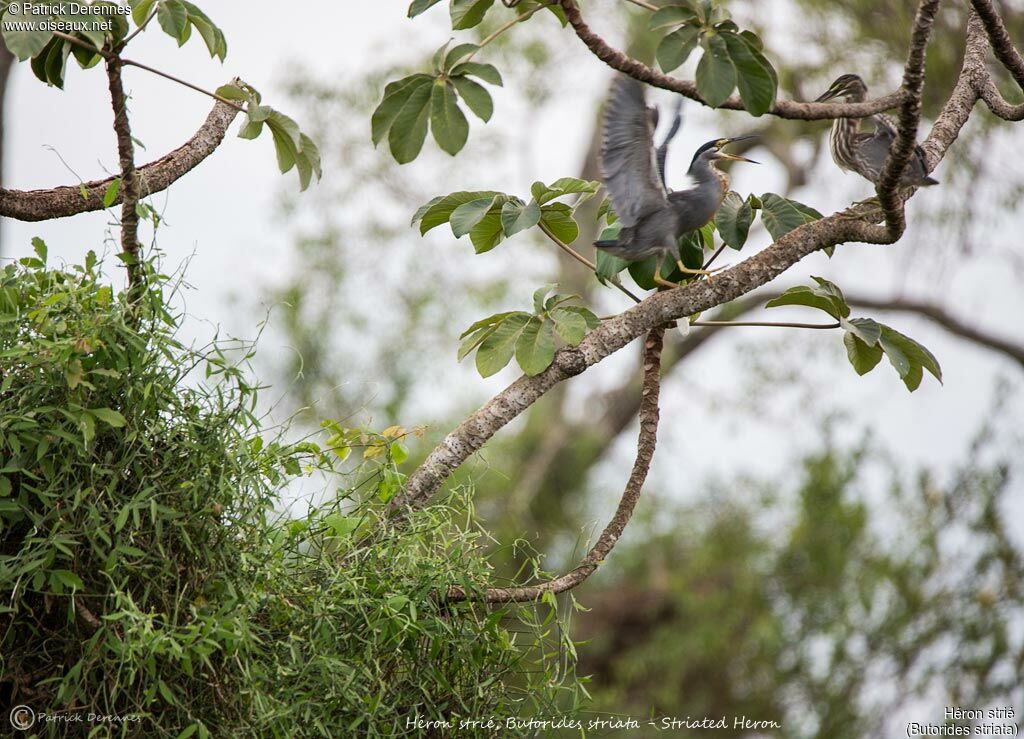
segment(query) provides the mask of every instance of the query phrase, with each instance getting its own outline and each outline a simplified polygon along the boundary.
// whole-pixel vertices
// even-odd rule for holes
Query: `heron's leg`
[[[679,270],[685,274],[706,275],[710,275],[716,272],[727,268],[728,265],[725,265],[708,269],[692,269],[687,267],[682,263],[681,259],[677,259],[676,264]]]
[[[679,287],[680,285],[665,279],[661,275],[662,266],[663,266],[666,253],[663,252],[658,260],[653,277],[653,282],[658,285],[670,289]]]

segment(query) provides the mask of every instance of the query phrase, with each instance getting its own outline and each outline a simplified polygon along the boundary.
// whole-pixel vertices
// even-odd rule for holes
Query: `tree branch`
[[[65,186],[42,190],[24,191],[0,188],[0,216],[31,222],[55,219],[104,209],[103,196],[115,177],[87,182],[79,186]],[[136,170],[141,198],[164,190],[198,165],[220,145],[228,128],[237,114],[237,110],[217,102],[200,128],[185,144],[164,156]],[[113,204],[122,204],[124,192],[121,187]]]
[[[124,93],[122,79],[122,62],[116,55],[106,59],[109,92],[114,115],[113,126],[117,140],[120,170],[119,193],[122,199],[121,220],[121,247],[127,269],[129,298],[132,302],[140,296],[143,287],[144,273],[142,268],[138,232],[139,218],[136,207],[140,197],[140,187],[134,160],[134,147],[127,110],[127,99]]]
[[[940,0],[921,0],[916,15],[903,77],[902,88],[906,96],[900,107],[896,136],[880,174],[876,191],[885,215],[885,226],[892,241],[896,241],[904,232],[906,224],[903,206],[906,198],[899,193],[899,185],[917,145],[917,130],[921,112],[921,99],[925,74],[925,53]]]
[[[613,48],[601,37],[592,31],[585,22],[574,0],[560,0],[561,5],[576,35],[598,58],[612,68],[647,84],[675,92],[702,104],[707,105],[698,93],[695,83],[666,75]],[[820,120],[844,117],[862,118],[892,109],[906,101],[906,92],[901,90],[876,99],[859,103],[810,103],[776,100],[767,114],[790,120]],[[732,110],[745,110],[741,100],[734,95],[722,103],[718,108]]]
[[[615,514],[591,549],[576,568],[561,576],[540,584],[505,588],[489,588],[478,596],[458,586],[449,587],[447,600],[480,600],[490,603],[525,602],[538,600],[547,592],[562,593],[582,583],[593,573],[613,549],[630,520],[648,473],[655,449],[660,412],[659,407],[661,356],[665,327],[660,326],[649,331],[644,350],[642,395],[640,403],[640,428],[635,461]]]
[[[456,468],[504,426],[561,381],[579,374],[653,328],[733,300],[769,282],[804,257],[822,248],[850,241],[861,241],[870,236],[870,223],[862,219],[872,210],[871,205],[858,205],[840,213],[804,225],[786,234],[774,244],[718,275],[711,281],[696,281],[679,288],[656,293],[590,332],[579,346],[560,349],[549,369],[533,377],[521,377],[464,421],[439,444],[408,479],[402,492],[391,501],[391,511],[400,518],[407,507],[420,507]]]
[[[999,15],[995,9],[991,0],[971,0],[973,8],[980,18],[986,32],[995,56],[1011,74],[1019,86],[1024,90],[1024,58],[1014,46]]]

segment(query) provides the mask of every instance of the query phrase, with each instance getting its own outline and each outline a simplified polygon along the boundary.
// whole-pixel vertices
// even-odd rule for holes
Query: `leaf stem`
[[[158,10],[154,10],[150,14],[139,27],[125,38],[121,43],[119,48],[123,48],[125,46],[134,38],[145,29],[148,25],[157,15]]]
[[[568,246],[555,236],[543,222],[539,222],[538,225],[542,232],[560,248],[570,256],[587,267],[596,274],[597,270],[596,265]],[[614,286],[637,303],[642,302],[639,298],[618,282],[609,280]]]
[[[628,0],[626,1],[643,8],[652,11],[656,11],[660,9],[656,6],[642,0]]]
[[[500,27],[486,37],[478,44],[478,48],[465,57],[463,63],[471,60],[479,50],[488,45],[501,35],[516,25],[529,19],[536,13],[553,3],[542,3],[523,14],[518,16]]]
[[[786,322],[726,321],[693,321],[689,325],[700,327],[720,327],[729,326],[752,327],[781,327],[815,329],[833,329],[840,328],[840,322],[829,324],[817,324]]]
[[[120,59],[121,66],[134,66],[189,88],[227,105],[240,112],[246,112],[245,108],[230,100],[169,74],[139,62],[128,59]],[[91,44],[66,33],[55,31],[53,35],[80,47],[98,54],[108,60],[119,56],[113,52],[98,48]]]

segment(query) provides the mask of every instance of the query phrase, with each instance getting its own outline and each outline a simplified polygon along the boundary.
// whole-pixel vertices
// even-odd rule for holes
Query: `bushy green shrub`
[[[167,280],[147,264],[150,288],[135,307],[106,283],[92,253],[82,267],[47,269],[45,244],[36,241],[37,256],[0,272],[0,700],[71,720],[36,722],[43,735],[197,736],[408,735],[431,732],[414,721],[448,721],[533,711],[575,684],[573,675],[545,656],[546,636],[559,630],[534,620],[536,608],[494,610],[468,604],[445,604],[435,596],[451,583],[480,588],[491,574],[464,499],[414,515],[405,529],[378,528],[371,545],[356,546],[398,481],[394,434],[364,436],[376,451],[348,469],[336,498],[299,520],[276,514],[284,486],[298,474],[328,474],[361,437],[335,434],[324,449],[309,440],[288,444],[261,427],[256,412],[258,387],[248,380],[243,363],[251,355],[216,344],[197,351],[176,340],[178,321],[166,304]],[[122,717],[114,722],[85,721],[88,714]]]

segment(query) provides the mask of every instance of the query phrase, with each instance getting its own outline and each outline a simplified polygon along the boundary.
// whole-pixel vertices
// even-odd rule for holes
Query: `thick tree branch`
[[[870,205],[859,205],[845,211],[802,226],[788,233],[771,246],[718,275],[711,281],[699,281],[653,295],[616,317],[606,321],[585,337],[579,347],[561,349],[548,369],[534,377],[522,377],[496,396],[449,434],[408,479],[403,491],[392,500],[391,509],[400,517],[407,506],[420,507],[455,469],[499,430],[561,381],[579,374],[653,328],[733,300],[769,282],[804,257],[822,248],[850,241],[862,241],[871,236],[871,224],[863,219],[872,209]]]
[[[897,133],[879,177],[876,190],[885,215],[885,227],[892,241],[898,240],[906,228],[905,213],[903,207],[906,197],[899,192],[899,185],[917,145],[917,130],[921,112],[921,102],[925,73],[925,53],[940,0],[921,0],[916,15],[903,77],[902,88],[906,96],[899,110]]]
[[[217,102],[201,127],[184,145],[162,157],[136,170],[141,198],[164,190],[194,168],[217,149],[222,141],[228,128],[237,114],[237,110],[223,103]],[[23,221],[43,221],[104,209],[103,196],[115,177],[87,182],[80,186],[74,185],[42,190],[23,191],[0,188],[0,215]],[[123,203],[124,188],[120,189],[114,204]]]
[[[974,9],[980,18],[991,44],[995,56],[1007,69],[1020,87],[1024,90],[1024,58],[1014,46],[999,15],[995,9],[991,0],[971,0]]]
[[[634,59],[610,46],[606,41],[591,30],[584,20],[574,0],[560,0],[563,9],[576,35],[599,59],[614,69],[650,85],[672,91],[706,105],[697,90],[695,83],[666,75]],[[811,103],[777,100],[767,113],[790,120],[820,120],[844,117],[859,118],[870,116],[900,106],[906,99],[906,92],[901,90],[882,97],[860,103]],[[745,110],[740,99],[734,95],[721,104],[718,108],[732,110]]]
[[[144,279],[138,237],[139,216],[136,209],[140,196],[140,187],[134,159],[134,145],[127,110],[127,99],[124,93],[122,79],[122,62],[116,55],[106,59],[109,92],[114,115],[113,127],[116,135],[119,156],[120,174],[119,193],[122,199],[121,222],[121,247],[127,269],[129,298],[133,300],[141,294]]]
[[[450,600],[480,600],[490,603],[525,602],[538,600],[547,592],[562,593],[582,583],[595,571],[612,550],[629,523],[648,473],[656,446],[659,415],[661,356],[665,328],[661,326],[651,330],[646,339],[644,352],[642,394],[640,402],[640,428],[635,461],[615,514],[591,549],[576,568],[561,576],[540,584],[505,588],[489,588],[479,596],[469,593],[459,586],[451,586],[446,597]]]

